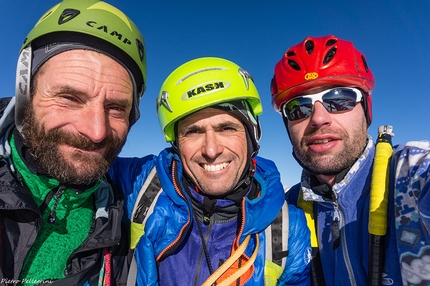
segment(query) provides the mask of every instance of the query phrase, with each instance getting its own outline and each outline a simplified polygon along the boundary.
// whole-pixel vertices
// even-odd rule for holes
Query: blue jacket
[[[201,285],[209,276],[208,264],[205,257],[200,257],[202,245],[193,215],[190,194],[198,198],[195,192],[187,192],[182,184],[182,166],[179,161],[179,157],[169,148],[161,152],[156,161],[157,173],[164,191],[159,197],[153,212],[149,217],[145,226],[145,234],[141,239],[136,250],[136,255],[138,263],[138,285]],[[279,174],[273,162],[257,157],[257,169],[254,176],[261,187],[260,197],[252,200],[244,199],[242,203],[243,209],[242,215],[244,220],[243,228],[239,239],[239,244],[249,234],[253,234],[250,242],[245,252],[249,258],[255,248],[256,241],[255,234],[259,236],[260,244],[254,266],[254,273],[246,285],[264,285],[265,247],[266,241],[264,230],[276,217],[281,208],[284,201],[284,191],[280,181]],[[278,285],[309,285],[309,262],[310,252],[309,231],[302,211],[290,205],[289,210],[289,251],[285,269],[278,281]],[[138,192],[154,163],[153,159],[134,159],[118,158],[110,172],[115,182],[124,190],[130,215]],[[211,262],[215,271],[219,266],[219,258],[230,255],[231,247],[233,240],[236,235],[238,225],[236,217],[234,221],[228,220],[208,225],[200,223],[203,234],[210,228],[210,235],[206,244]],[[177,162],[177,175],[179,179],[174,181],[171,168],[173,160]],[[138,165],[145,163],[144,167]],[[141,174],[135,170],[137,167]],[[229,203],[224,201],[219,204]]]
[[[369,234],[368,230],[370,187],[375,146],[370,137],[368,145],[358,160],[341,181],[333,186],[338,207],[332,200],[326,200],[312,191],[309,174],[303,170],[301,183],[291,188],[288,193],[290,203],[297,203],[298,194],[301,186],[303,193],[303,199],[313,201],[319,249],[326,285],[367,285]],[[387,231],[384,251],[386,255],[386,260],[383,273],[383,285],[430,285],[430,196],[429,192],[430,184],[430,143],[425,141],[408,143],[394,148],[390,168],[390,186],[388,206]],[[337,249],[333,250],[332,230],[336,209],[339,211],[340,245]]]

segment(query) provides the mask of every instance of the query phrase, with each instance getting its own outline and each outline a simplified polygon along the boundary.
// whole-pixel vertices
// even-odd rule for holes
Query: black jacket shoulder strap
[[[278,214],[275,220],[267,227],[265,231],[266,235],[266,250],[267,260],[271,261],[284,268],[286,264],[286,260],[288,255],[288,241],[289,229],[288,204],[285,200],[281,210]]]

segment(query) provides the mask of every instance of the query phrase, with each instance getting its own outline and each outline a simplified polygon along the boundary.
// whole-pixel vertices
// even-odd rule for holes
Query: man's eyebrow
[[[57,94],[68,94],[78,96],[87,96],[87,93],[76,89],[70,86],[63,86],[53,90]],[[119,105],[125,106],[130,105],[131,101],[132,103],[132,94],[130,97],[131,99],[117,98],[111,99],[107,102],[115,103]]]
[[[202,126],[195,123],[191,123],[193,124],[184,125],[186,126],[180,126],[182,127],[179,129],[177,130],[181,133],[188,130],[193,129],[202,129]],[[179,127],[179,125],[177,126]]]
[[[225,121],[215,125],[214,127],[217,128],[221,128],[230,127],[239,128],[243,126],[241,123],[237,123],[232,121]]]
[[[234,122],[232,121],[226,121],[213,125],[214,130],[215,129],[221,129],[226,127],[230,127],[239,128],[243,127],[243,124]],[[180,131],[192,129],[205,129],[205,127],[196,123],[193,123],[182,127]]]
[[[59,94],[68,94],[80,96],[86,95],[86,93],[78,90],[70,86],[61,86],[60,88],[56,89],[54,89],[55,92]]]

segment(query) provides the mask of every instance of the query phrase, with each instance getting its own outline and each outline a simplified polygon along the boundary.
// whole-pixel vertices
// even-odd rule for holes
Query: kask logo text
[[[189,90],[183,95],[183,99],[189,99],[204,95],[206,95],[212,92],[218,91],[226,88],[230,86],[231,85],[227,82],[221,81],[214,81],[216,82],[211,82],[200,85]]]

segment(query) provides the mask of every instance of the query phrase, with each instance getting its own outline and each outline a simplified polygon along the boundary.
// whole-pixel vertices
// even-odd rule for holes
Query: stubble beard
[[[293,148],[296,159],[305,169],[307,169],[314,174],[331,175],[335,175],[346,169],[351,167],[356,161],[365,148],[367,141],[367,126],[365,122],[358,127],[351,136],[346,132],[342,130],[328,130],[330,129],[319,130],[319,132],[336,134],[340,137],[343,144],[343,147],[341,151],[336,153],[326,153],[326,152],[315,155],[311,155],[307,154],[308,147],[307,146],[308,139],[318,133],[318,131],[314,133],[305,135],[299,142],[293,142]]]
[[[125,142],[115,135],[105,138],[101,143],[95,143],[85,137],[78,134],[72,134],[57,128],[48,131],[36,120],[33,108],[30,103],[24,114],[22,134],[24,145],[28,147],[31,154],[42,170],[49,176],[58,180],[63,184],[80,185],[91,185],[101,178],[108,170],[110,166],[120,152]],[[68,156],[72,159],[67,159],[60,149],[60,144],[66,144],[69,146],[89,151],[99,150],[105,148],[104,154],[92,153],[92,155],[75,152]]]

